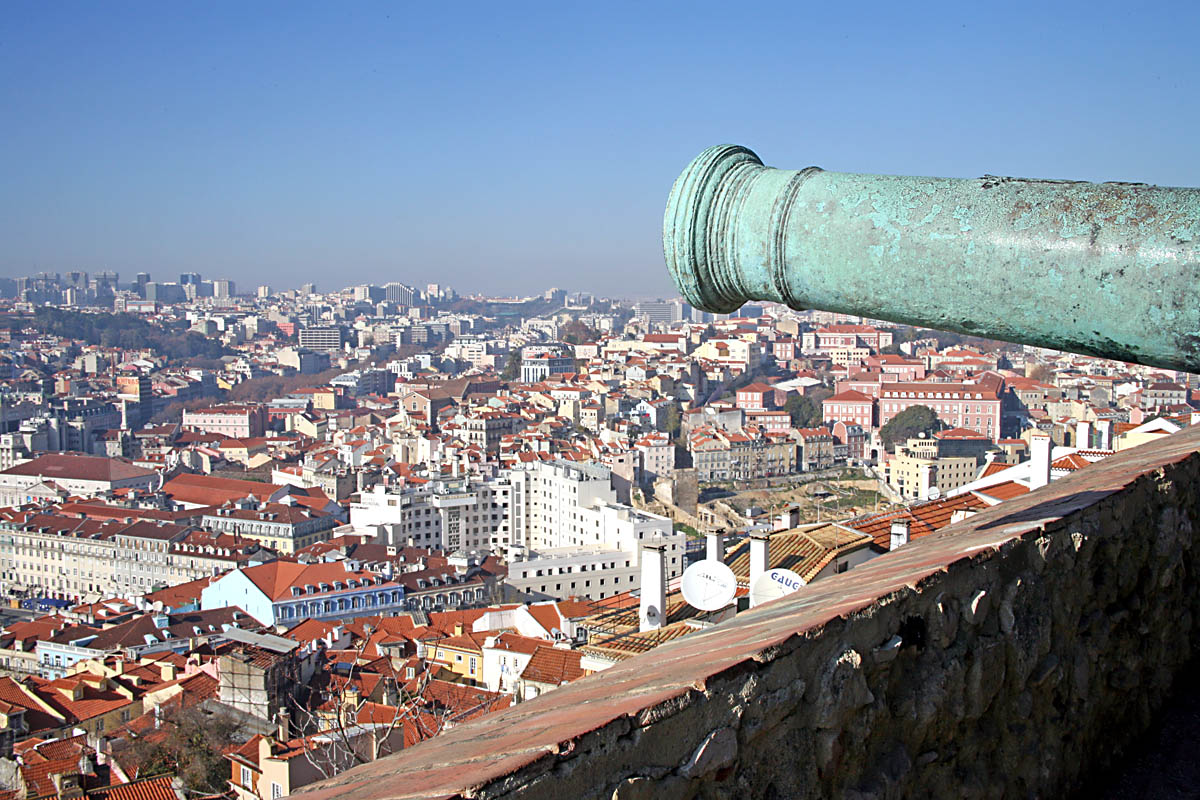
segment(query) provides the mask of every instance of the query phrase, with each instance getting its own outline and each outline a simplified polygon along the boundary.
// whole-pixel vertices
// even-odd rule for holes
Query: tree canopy
[[[129,314],[85,313],[43,306],[36,310],[29,324],[41,332],[84,341],[89,344],[130,350],[149,349],[172,360],[180,360],[196,358],[214,359],[230,353],[219,341],[179,327],[170,330]]]
[[[794,394],[788,397],[783,409],[789,413],[793,427],[808,428],[821,426],[823,419],[822,401],[831,394],[827,388],[819,387],[804,395]]]
[[[884,444],[889,447],[904,443],[907,439],[918,436],[923,433],[928,435],[945,427],[932,409],[923,405],[914,405],[900,412],[880,429],[880,437]]]
[[[175,704],[162,715],[154,737],[124,739],[117,745],[123,765],[129,769],[134,779],[174,772],[190,794],[213,795],[222,793],[228,787],[229,763],[223,756],[225,749],[248,737],[231,718],[206,713],[199,707],[181,709]]]
[[[522,353],[522,349],[518,348],[511,351],[508,356],[504,369],[501,375],[501,379],[507,381],[513,381],[518,379],[521,373]]]

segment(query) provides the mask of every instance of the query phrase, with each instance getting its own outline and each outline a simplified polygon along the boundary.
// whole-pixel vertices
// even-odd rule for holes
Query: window
[[[250,768],[243,765],[240,771],[240,782],[243,787],[249,788],[253,788],[252,772]]]
[[[279,798],[283,797],[283,790],[281,785],[276,782],[272,782],[271,787],[271,796],[272,800],[276,800]]]

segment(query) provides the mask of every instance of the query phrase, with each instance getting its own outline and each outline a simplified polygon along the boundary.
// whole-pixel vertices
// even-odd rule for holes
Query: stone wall
[[[847,798],[1064,796],[1119,757],[1148,725],[1179,669],[1198,651],[1197,488],[1200,484],[1200,427],[1121,454],[833,578],[567,686],[306,790],[307,798],[511,797],[516,798]]]

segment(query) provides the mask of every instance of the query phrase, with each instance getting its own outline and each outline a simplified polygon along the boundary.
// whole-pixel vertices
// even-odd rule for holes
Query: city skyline
[[[724,140],[747,144],[769,163],[849,171],[964,176],[986,173],[1200,185],[1190,133],[1200,112],[1181,99],[1200,73],[1188,39],[1199,14],[1194,6],[1164,2],[1151,13],[1109,3],[991,11],[863,9],[854,17],[818,9],[766,7],[757,16],[727,21],[717,7],[561,9],[507,13],[486,5],[423,10],[418,17],[385,5],[256,7],[250,16],[231,4],[207,6],[192,16],[149,5],[9,7],[0,84],[11,117],[0,167],[7,184],[0,210],[4,277],[68,270],[224,275],[245,287],[441,281],[464,293],[527,294],[552,286],[629,297],[674,297],[661,257],[660,224],[667,193],[677,172],[704,147]],[[1137,57],[1113,59],[1117,47]]]

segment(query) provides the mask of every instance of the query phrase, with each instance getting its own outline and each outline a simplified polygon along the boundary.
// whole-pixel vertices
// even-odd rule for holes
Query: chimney
[[[725,536],[726,532],[723,528],[713,532],[706,533],[706,547],[707,545],[706,559],[711,561],[724,562],[725,550]]]
[[[1030,489],[1036,489],[1048,485],[1051,473],[1051,457],[1052,441],[1049,436],[1039,433],[1031,437],[1031,471],[1029,481]]]
[[[656,630],[665,624],[666,602],[665,545],[657,544],[643,544],[641,550],[641,573],[639,615],[639,631]]]
[[[760,532],[750,534],[749,586],[753,587],[757,578],[769,569],[769,535]]]
[[[1075,446],[1080,449],[1091,449],[1092,424],[1088,421],[1079,421],[1076,427],[1076,437]]]
[[[1098,435],[1098,448],[1102,450],[1112,450],[1112,431],[1113,423],[1111,419],[1098,420],[1096,424]]]
[[[176,669],[175,665],[168,662],[164,662],[160,664],[160,669],[161,679],[165,682],[173,681],[176,677]]]
[[[910,530],[910,523],[906,520],[896,520],[891,523],[889,551],[893,551],[901,547],[909,542]]]
[[[280,742],[286,742],[290,740],[290,717],[289,713],[286,709],[282,709],[277,713],[278,719],[277,737]]]

